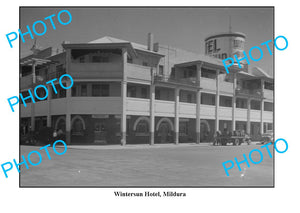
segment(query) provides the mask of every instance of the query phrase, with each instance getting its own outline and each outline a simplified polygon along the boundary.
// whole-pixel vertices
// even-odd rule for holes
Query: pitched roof
[[[253,67],[251,71],[252,74],[258,77],[262,77],[270,79],[273,79],[273,77],[266,73],[262,68],[258,67]]]
[[[131,44],[133,47],[135,49],[148,52],[151,53],[159,54],[159,53],[152,51],[148,50],[147,46],[145,45],[140,44],[132,42],[125,40],[120,39],[108,36],[106,36],[89,42],[87,43],[101,43],[99,44],[104,43],[131,43]]]

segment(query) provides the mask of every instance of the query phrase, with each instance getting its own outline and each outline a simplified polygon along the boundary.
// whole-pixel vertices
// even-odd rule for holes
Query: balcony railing
[[[49,73],[47,76],[47,80],[51,80],[55,78],[59,78],[61,75],[66,74],[66,70],[61,70],[63,71],[52,72],[54,73]]]
[[[236,91],[236,95],[245,96],[257,98],[262,98],[262,91],[259,89],[255,89],[249,90],[251,89],[245,89],[237,88]]]
[[[177,79],[173,77],[164,75],[155,75],[154,78],[154,82],[161,82],[170,83],[181,84],[195,86],[199,86],[199,81],[198,81],[194,78],[185,78]]]
[[[44,84],[48,81],[57,78],[58,80],[60,76],[67,73],[66,72],[65,70],[64,70],[56,72],[46,74],[48,75],[42,76],[36,76],[36,81],[35,85],[33,82],[33,78],[32,74],[26,76],[20,77],[21,87],[21,88],[25,88],[35,86],[40,84]]]

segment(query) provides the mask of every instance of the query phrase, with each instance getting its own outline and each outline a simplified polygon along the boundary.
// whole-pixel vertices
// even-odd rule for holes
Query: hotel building
[[[66,73],[71,75],[74,81],[72,88],[67,90],[63,89],[57,84],[57,95],[53,90],[51,84],[46,84],[49,92],[47,100],[33,102],[27,98],[26,107],[20,103],[20,122],[21,134],[25,134],[30,130],[37,131],[46,126],[63,130],[66,134],[66,140],[68,144],[144,144],[200,142],[211,142],[216,130],[243,130],[252,136],[253,140],[259,139],[261,134],[269,130],[273,130],[273,92],[274,88],[273,79],[260,68],[255,68],[250,72],[246,66],[242,70],[232,66],[228,75],[221,60],[207,55],[202,55],[153,42],[153,34],[148,34],[147,46],[111,37],[105,37],[86,43],[62,43],[63,51],[54,54],[51,48],[44,49],[22,59],[20,63],[20,91],[24,97],[28,97],[28,90],[55,78],[59,79],[62,74]],[[37,91],[42,98],[45,91],[41,89]],[[64,84],[69,85],[70,81],[65,80]]]

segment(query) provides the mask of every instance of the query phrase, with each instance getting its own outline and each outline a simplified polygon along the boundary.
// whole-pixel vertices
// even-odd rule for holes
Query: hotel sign
[[[225,59],[234,55],[240,56],[244,49],[244,46],[245,40],[243,37],[233,34],[220,34],[218,35],[212,36],[206,39],[205,42],[205,54],[213,57],[221,59]]]

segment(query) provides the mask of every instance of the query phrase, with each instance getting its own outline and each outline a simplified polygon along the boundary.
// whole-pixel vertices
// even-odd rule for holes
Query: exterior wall
[[[244,109],[236,108],[236,119],[240,121],[247,121],[247,109]]]
[[[268,112],[264,111],[263,118],[263,120],[264,122],[273,123],[273,117],[274,113],[272,112]]]
[[[143,115],[150,116],[150,100],[148,99],[132,98],[128,98],[127,96],[127,106],[126,104],[127,114],[130,115]]]
[[[215,106],[203,105],[201,105],[200,108],[200,117],[204,119],[214,119],[215,117]],[[221,112],[220,114],[222,114]]]
[[[196,118],[196,104],[193,104],[180,102],[179,105],[179,116],[182,118]]]
[[[81,93],[81,87],[82,85],[86,85],[87,87],[87,94],[84,96],[91,97],[92,95],[92,85],[102,84],[109,85],[109,96],[114,97],[120,97],[121,95],[121,85],[119,81],[117,82],[98,81],[91,82],[87,81],[84,81],[80,82],[75,82],[73,86],[72,87],[72,91],[75,87],[76,89],[76,96],[73,97],[83,97]]]
[[[25,76],[20,78],[20,90],[25,89],[26,89],[32,86],[33,78],[32,74]]]
[[[151,78],[151,67],[134,64],[127,63],[127,76],[130,81],[145,82],[149,82],[150,84]]]
[[[174,101],[174,97],[175,93],[174,89],[169,88],[159,87],[157,86],[155,90],[156,98],[156,100],[161,100]],[[159,96],[158,94],[159,92]]]
[[[148,67],[156,67],[156,66],[158,63],[159,62],[157,57],[154,56],[150,54],[137,50],[138,57],[137,58],[133,58],[132,60],[132,64],[137,65]],[[147,66],[143,65],[143,63],[147,63]]]
[[[252,122],[260,122],[260,110],[251,110],[250,113],[250,117]]]
[[[123,75],[122,70],[122,64],[120,63],[70,63],[70,68],[69,73],[73,78],[74,79],[121,79]]]
[[[52,99],[50,104],[51,112],[52,115],[61,115],[66,113],[67,107],[66,98],[61,98],[59,99]]]
[[[200,87],[204,89],[205,90],[213,92],[216,92],[216,80],[212,79],[205,78],[201,78],[200,83]]]
[[[196,92],[192,91],[181,90],[180,93],[180,102],[191,103],[196,103]],[[190,101],[189,99],[190,97]]]
[[[73,97],[69,99],[71,100],[69,105],[71,107],[67,110],[72,114],[92,114],[90,113],[97,114],[120,114],[122,106],[120,97]]]
[[[22,118],[29,117],[31,116],[31,109],[32,103],[27,103],[25,108],[23,104],[21,105],[20,106],[20,114]]]
[[[155,114],[156,116],[167,117],[174,117],[175,115],[175,106],[173,101],[167,101],[159,100],[155,100]]]
[[[35,109],[35,116],[43,116],[47,115],[48,108],[48,104],[47,101],[42,101],[34,103],[35,107],[34,105]]]
[[[169,76],[174,65],[186,60],[191,60],[198,55],[170,47],[162,47],[159,52],[166,55],[159,62],[159,57],[138,51],[138,57],[132,59],[132,63],[122,64],[121,56],[112,57],[108,63],[80,63],[76,60],[69,63],[67,71],[75,79],[74,87],[79,95],[81,84],[87,84],[87,96],[81,96],[53,99],[34,103],[35,117],[42,117],[51,116],[53,128],[61,116],[71,115],[71,119],[77,118],[79,115],[84,121],[86,128],[83,135],[76,135],[71,131],[72,142],[86,141],[93,144],[94,140],[111,144],[120,143],[120,118],[124,107],[127,118],[127,130],[128,143],[149,143],[150,134],[140,134],[133,128],[142,116],[150,120],[150,84],[152,88],[151,72],[157,72],[158,63],[164,66],[164,75]],[[179,119],[179,142],[187,142],[196,141],[196,89],[187,84],[173,83],[170,84],[155,83],[155,91],[161,95],[154,100],[155,132],[155,143],[174,142],[174,130],[163,135],[158,124],[163,123],[164,129],[171,122],[174,128],[176,119]],[[201,76],[200,83],[202,104],[200,105],[201,131],[200,140],[205,141],[212,140],[212,136],[215,130],[215,123],[217,107],[215,103],[217,90],[216,85],[216,80]],[[224,101],[221,97],[218,108],[219,129],[231,131],[233,114],[232,107],[224,107]],[[221,74],[219,78],[219,86],[220,96],[227,96],[233,99],[233,80],[231,75]],[[248,109],[235,108],[236,129],[244,129],[247,123]],[[109,83],[109,97],[92,97],[92,84]],[[253,135],[256,131],[261,122],[261,110],[250,110],[251,129]],[[56,65],[61,64],[66,67],[67,53],[52,57],[60,63],[49,65],[49,73],[56,73]],[[21,117],[31,117],[32,103],[28,103],[26,109],[21,105]],[[273,123],[273,112],[263,110],[263,123]],[[32,83],[32,75],[21,78],[21,89],[29,87]],[[127,83],[127,96],[123,104],[121,96],[121,78]],[[137,85],[136,97],[128,97],[129,85]],[[273,102],[273,91],[265,89],[263,93],[268,102]],[[180,100],[178,110],[175,106],[175,88],[180,88]],[[147,98],[140,98],[141,90],[143,86],[147,86]],[[106,131],[95,130],[98,123],[106,125]],[[185,79],[196,82],[196,68],[191,76]],[[249,94],[242,94],[238,97],[249,98]],[[204,96],[205,93],[213,94],[213,97]],[[181,71],[177,77],[184,78]],[[256,96],[255,100],[259,100]],[[160,119],[168,119],[163,121]]]
[[[231,95],[233,94],[233,90],[232,87],[233,89],[233,84],[229,82],[221,81],[220,84],[220,93],[226,95]]]
[[[273,100],[273,91],[271,90],[264,89],[264,97],[269,100]]]

